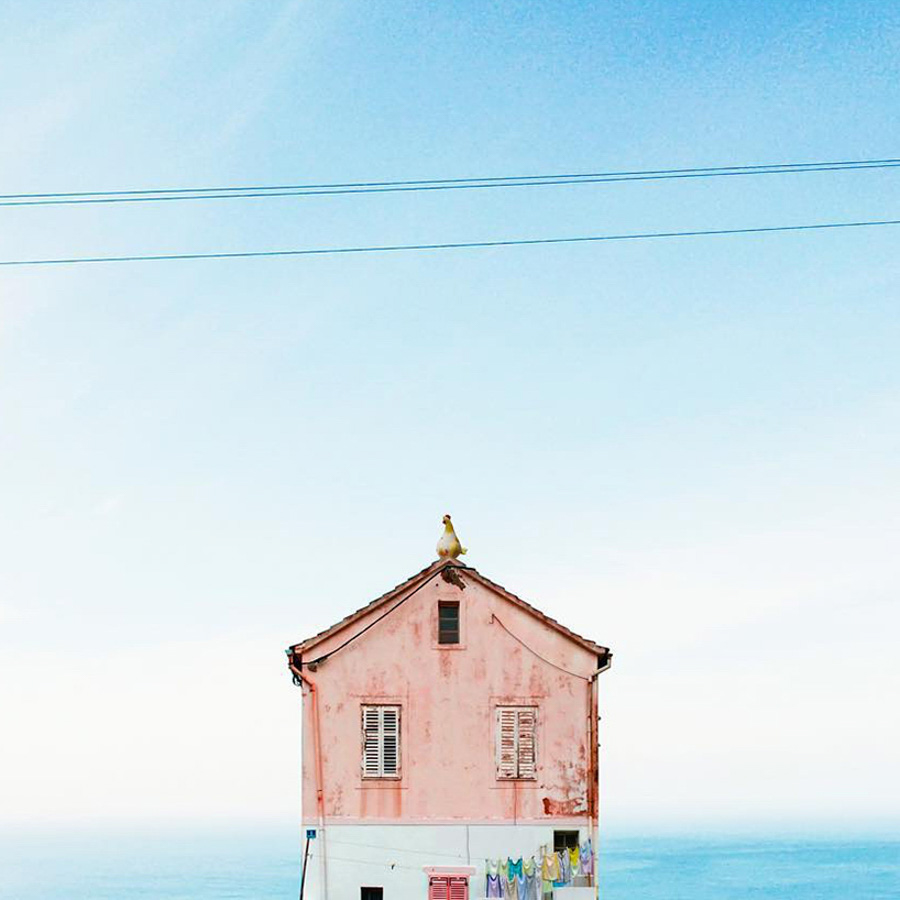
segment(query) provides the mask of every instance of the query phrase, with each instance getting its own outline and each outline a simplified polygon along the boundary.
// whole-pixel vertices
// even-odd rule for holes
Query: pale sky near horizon
[[[608,827],[897,826],[900,808],[897,631],[900,369],[900,229],[410,255],[0,270],[0,824],[117,820],[291,821],[297,810],[299,693],[285,672],[283,648],[356,608],[431,562],[443,512],[452,512],[474,567],[615,652],[613,669],[602,677],[603,807]],[[74,2],[0,3],[0,193],[427,178],[899,157],[900,8],[889,2],[586,3],[236,2]],[[229,250],[490,239],[900,218],[900,175],[890,170],[628,185],[79,208],[0,208],[0,258]]]

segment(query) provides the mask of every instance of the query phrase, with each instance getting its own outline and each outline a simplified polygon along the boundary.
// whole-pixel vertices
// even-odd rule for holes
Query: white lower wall
[[[595,874],[597,838],[585,820],[542,824],[330,824],[311,841],[304,900],[359,900],[362,886],[383,887],[385,900],[425,900],[427,896],[427,877],[422,868],[428,866],[474,866],[477,872],[470,880],[470,899],[479,900],[485,895],[485,860],[535,856],[539,862],[542,844],[552,850],[554,830],[579,830],[581,843],[591,836],[595,854]],[[318,828],[313,822],[303,828]]]

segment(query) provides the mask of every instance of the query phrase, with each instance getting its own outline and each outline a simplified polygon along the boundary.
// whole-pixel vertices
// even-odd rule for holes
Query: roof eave
[[[332,637],[365,616],[398,597],[407,589],[413,589],[432,576],[445,568],[453,566],[465,569],[470,568],[456,559],[438,559],[427,567],[347,616],[328,628],[296,644],[292,645],[289,649],[295,653],[305,652],[328,638]]]

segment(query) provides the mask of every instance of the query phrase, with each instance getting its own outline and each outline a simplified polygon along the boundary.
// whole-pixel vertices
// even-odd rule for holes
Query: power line
[[[505,247],[628,241],[690,237],[764,234],[900,225],[900,219],[894,220],[872,220],[742,228],[680,231],[665,231],[547,238],[408,244],[276,250],[182,253],[6,260],[0,260],[0,267],[14,267],[85,264],[237,259],[362,254],[496,248]]]
[[[445,179],[294,184],[145,189],[100,191],[0,194],[0,207],[133,203],[195,200],[264,198],[275,197],[438,191],[536,186],[548,186],[765,175],[900,168],[900,158],[881,159],[669,169],[481,177]]]
[[[495,614],[492,614],[491,621],[497,623],[506,632],[522,646],[539,659],[545,663],[569,676],[578,678],[587,682],[593,681],[592,679],[566,669],[543,656],[509,629]]]

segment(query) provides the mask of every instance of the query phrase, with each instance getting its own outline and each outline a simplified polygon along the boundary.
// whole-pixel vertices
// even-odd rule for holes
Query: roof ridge
[[[341,619],[329,627],[291,646],[291,652],[308,650],[329,636],[334,634],[349,626],[358,619],[399,595],[405,590],[425,581],[432,575],[448,567],[458,568],[470,573],[485,586],[499,594],[514,604],[518,605],[585,648],[599,653],[608,652],[608,648],[602,646],[576,633],[509,590],[488,578],[473,567],[452,558],[443,558],[435,561],[397,585]]]
[[[436,560],[424,568],[344,617],[337,622],[313,635],[291,646],[292,650],[305,649],[317,643],[326,636],[339,630],[352,622],[366,612],[370,611],[395,596],[421,579],[429,577],[432,572],[437,572],[449,565],[467,569],[472,568],[453,559],[447,558]]]

